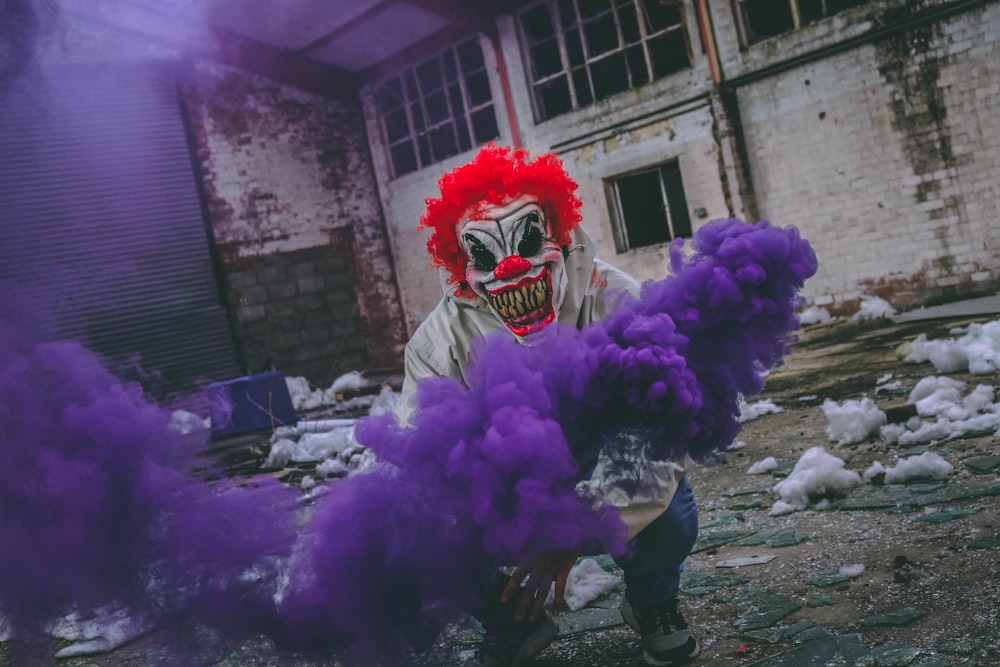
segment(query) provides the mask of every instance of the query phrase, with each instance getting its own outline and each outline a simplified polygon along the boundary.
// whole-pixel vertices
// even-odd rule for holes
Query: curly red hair
[[[471,296],[472,292],[464,279],[468,257],[458,242],[457,225],[464,216],[484,205],[501,205],[522,195],[533,195],[545,211],[549,229],[558,245],[568,245],[572,231],[581,220],[580,208],[583,202],[573,194],[578,187],[565,170],[562,162],[555,154],[543,154],[529,160],[528,150],[521,148],[500,147],[491,142],[482,148],[472,161],[444,174],[439,181],[440,198],[425,198],[426,210],[420,220],[419,228],[433,230],[426,244],[434,263],[449,272],[448,284],[454,284],[456,294]]]

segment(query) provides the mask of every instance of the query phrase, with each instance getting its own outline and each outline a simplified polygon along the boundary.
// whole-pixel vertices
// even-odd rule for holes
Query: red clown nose
[[[494,275],[496,279],[507,279],[525,272],[531,268],[531,263],[526,259],[517,255],[512,255],[503,259],[496,267],[494,271]]]

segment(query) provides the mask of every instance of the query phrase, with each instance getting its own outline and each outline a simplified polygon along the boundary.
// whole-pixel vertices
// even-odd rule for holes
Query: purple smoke
[[[296,495],[267,477],[240,489],[228,482],[209,484],[187,474],[205,440],[204,434],[186,438],[169,427],[171,413],[148,401],[137,384],[125,384],[111,374],[94,354],[72,341],[34,344],[0,318],[0,543],[0,608],[18,630],[31,632],[54,616],[74,610],[85,612],[114,603],[156,613],[170,613],[182,608],[216,616],[253,602],[259,591],[246,591],[245,599],[237,600],[231,582],[266,555],[286,553],[292,539],[289,507]],[[165,607],[161,592],[185,591]]]
[[[303,561],[303,582],[292,586],[281,608],[285,618],[296,618],[294,643],[311,647],[329,645],[331,626],[343,631],[336,639],[359,649],[397,649],[424,644],[458,611],[482,605],[491,573],[500,564],[516,564],[553,549],[623,551],[624,532],[615,512],[584,501],[574,491],[575,482],[603,445],[622,432],[639,433],[649,443],[647,457],[707,459],[728,447],[738,430],[738,395],[756,393],[763,387],[763,371],[781,362],[796,323],[797,291],[816,270],[815,254],[794,228],[778,229],[763,221],[751,226],[734,219],[707,224],[694,236],[692,257],[684,258],[679,244],[672,249],[674,276],[644,285],[640,299],[623,299],[612,316],[583,330],[552,327],[525,346],[505,334],[483,339],[468,375],[469,388],[445,378],[421,380],[411,429],[399,429],[390,415],[362,420],[356,436],[385,462],[373,473],[357,477],[330,494],[309,531],[309,554]]]
[[[603,446],[644,440],[648,458],[691,456],[702,461],[725,449],[738,431],[738,398],[761,390],[763,371],[781,362],[796,324],[797,291],[816,268],[815,254],[794,229],[729,220],[710,223],[696,233],[691,257],[673,247],[673,277],[645,284],[638,300],[623,296],[612,317],[582,330],[552,326],[522,346],[506,334],[481,340],[467,387],[442,377],[421,380],[412,429],[399,429],[390,415],[361,420],[356,435],[381,458],[376,468],[338,483],[314,504],[311,521],[295,536],[297,491],[264,476],[242,486],[229,481],[206,482],[190,473],[205,434],[188,441],[168,427],[169,413],[146,399],[137,385],[121,383],[89,352],[71,341],[33,345],[0,319],[0,542],[0,606],[19,628],[29,629],[72,608],[83,611],[116,601],[148,610],[150,595],[169,612],[184,610],[219,627],[265,631],[294,650],[366,656],[366,664],[407,664],[406,653],[428,647],[446,622],[485,603],[494,569],[558,549],[620,553],[627,547],[618,513],[576,495],[575,484]],[[273,589],[279,572],[288,580]]]

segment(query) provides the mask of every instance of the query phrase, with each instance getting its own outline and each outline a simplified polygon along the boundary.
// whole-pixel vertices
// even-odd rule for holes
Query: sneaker
[[[548,612],[543,611],[535,621],[517,622],[510,616],[495,621],[485,626],[486,634],[472,664],[491,667],[520,667],[552,643],[559,631],[559,626]]]
[[[631,628],[640,633],[644,660],[650,665],[661,667],[668,667],[685,664],[698,656],[700,648],[697,639],[689,628],[678,608],[678,602],[676,598],[647,609],[634,608],[627,598],[623,598],[621,612],[623,619]]]

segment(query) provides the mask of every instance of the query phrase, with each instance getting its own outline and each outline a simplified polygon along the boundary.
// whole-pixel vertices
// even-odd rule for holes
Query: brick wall
[[[765,69],[781,59],[774,54],[795,54],[830,41],[830,26],[818,26],[750,47],[741,64],[731,61],[729,66],[763,68],[766,75],[739,87],[737,93],[760,215],[780,224],[796,224],[816,247],[820,261],[819,273],[807,286],[805,295],[835,311],[849,312],[862,294],[877,294],[899,308],[994,292],[1000,287],[1000,234],[996,220],[1000,198],[1000,114],[1000,5],[992,3],[951,14],[924,15],[928,4],[943,8],[947,3],[882,2],[848,12],[832,21],[842,36],[857,35],[856,45],[770,73]],[[904,30],[879,32],[875,27],[892,26],[905,17],[912,21]]]
[[[235,313],[248,367],[253,373],[276,368],[288,375],[305,376],[316,385],[325,386],[342,373],[370,367],[366,343],[370,334],[360,316],[356,291],[352,236],[349,227],[335,233],[337,243],[294,251],[236,258],[227,263],[227,282],[234,299]]]
[[[400,364],[405,335],[394,272],[358,102],[324,98],[228,67],[199,63],[185,92],[211,225],[224,270],[237,333],[251,369],[271,363],[287,373],[306,375],[314,383],[325,383],[340,372],[371,367],[392,367]]]
[[[585,228],[597,242],[599,256],[642,279],[664,277],[666,247],[644,248],[617,256],[603,180],[630,171],[653,166],[675,158],[680,160],[688,194],[689,209],[705,211],[692,217],[692,225],[729,214],[720,177],[719,145],[714,136],[714,118],[709,102],[712,88],[706,61],[699,48],[694,12],[687,12],[688,30],[696,45],[692,68],[640,88],[541,123],[535,123],[527,75],[512,17],[500,17],[497,26],[510,85],[514,120],[523,146],[534,154],[550,151],[560,153],[570,174],[579,182]],[[371,89],[361,91],[375,168],[396,263],[407,324],[410,333],[443,295],[439,274],[429,268],[425,234],[417,231],[417,222],[424,209],[424,198],[437,195],[436,182],[444,172],[471,159],[474,150],[394,180]],[[510,145],[513,134],[506,112],[497,62],[489,39],[481,39],[489,73],[500,134],[498,143]]]
[[[683,112],[632,128],[619,130],[610,136],[566,151],[563,158],[569,172],[580,185],[579,194],[583,203],[583,226],[595,241],[599,256],[640,280],[661,279],[667,275],[669,265],[667,244],[636,248],[622,253],[617,253],[609,203],[605,183],[617,176],[655,166],[672,159],[678,160],[683,181],[687,206],[693,230],[710,219],[728,217],[727,205],[719,175],[719,149],[714,132],[714,118],[710,105],[700,104]]]

